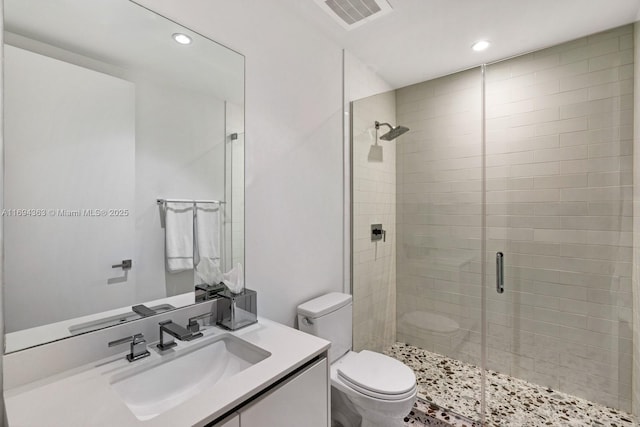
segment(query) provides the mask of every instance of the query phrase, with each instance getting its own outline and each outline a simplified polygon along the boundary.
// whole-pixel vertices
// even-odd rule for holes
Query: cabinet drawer
[[[325,427],[329,426],[328,391],[328,370],[327,359],[322,359],[297,375],[269,392],[254,402],[240,410],[240,423],[242,427]]]

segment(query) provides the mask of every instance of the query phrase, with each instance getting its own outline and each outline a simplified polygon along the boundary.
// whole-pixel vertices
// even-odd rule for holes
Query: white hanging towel
[[[220,267],[220,257],[219,253],[220,243],[220,205],[212,203],[200,203],[196,205],[195,225],[196,231],[196,244],[195,265],[196,277],[199,282],[211,285],[220,283],[223,279]]]
[[[165,209],[165,244],[166,266],[168,272],[175,273],[191,269],[193,269],[194,264],[193,259],[193,230],[194,226],[193,219],[194,208],[193,203],[173,202],[166,202]]]

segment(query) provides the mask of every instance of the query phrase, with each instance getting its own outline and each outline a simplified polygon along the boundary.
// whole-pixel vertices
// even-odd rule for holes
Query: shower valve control
[[[112,265],[112,268],[121,268],[124,270],[128,270],[132,268],[132,260],[130,259],[126,259],[128,260],[122,260],[122,262],[120,264]]]
[[[382,224],[372,224],[371,227],[371,242],[383,240],[383,242],[386,242],[386,230],[382,230]]]

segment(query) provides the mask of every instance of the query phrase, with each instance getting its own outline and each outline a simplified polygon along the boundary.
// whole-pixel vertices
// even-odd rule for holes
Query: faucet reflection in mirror
[[[4,217],[6,351],[13,351],[141,318],[132,308],[142,304],[158,313],[195,303],[197,285],[213,282],[238,263],[244,264],[243,202],[244,192],[244,56],[127,0],[10,0],[4,1],[5,98],[5,159],[4,200],[6,208],[37,210],[42,215]],[[190,253],[192,267],[169,274],[165,252],[166,237],[157,211],[156,196],[172,194],[198,201],[221,200],[216,206],[218,219],[216,242],[200,239],[200,247]],[[187,49],[176,45],[170,35],[176,33],[187,34],[193,41]],[[124,260],[132,260],[130,268],[111,268]],[[214,214],[205,208],[202,217]],[[202,213],[199,204],[193,213]]]

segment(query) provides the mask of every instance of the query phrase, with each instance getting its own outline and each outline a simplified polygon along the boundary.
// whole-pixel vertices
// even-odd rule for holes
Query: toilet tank
[[[331,342],[328,356],[329,364],[352,349],[352,299],[351,295],[335,292],[327,294],[306,302],[298,306],[297,310],[298,316],[298,328],[302,331],[319,337],[327,340]]]

